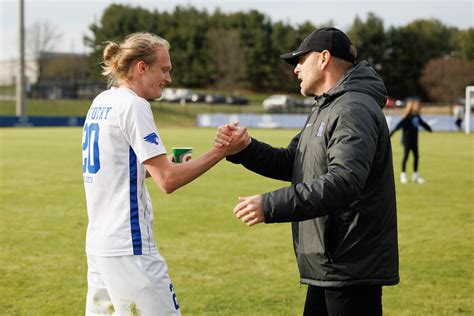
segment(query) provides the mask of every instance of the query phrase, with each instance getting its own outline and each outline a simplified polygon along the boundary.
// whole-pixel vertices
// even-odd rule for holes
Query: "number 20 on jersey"
[[[100,162],[99,139],[99,127],[98,123],[84,124],[82,149],[83,153],[83,173],[96,174],[100,169]]]

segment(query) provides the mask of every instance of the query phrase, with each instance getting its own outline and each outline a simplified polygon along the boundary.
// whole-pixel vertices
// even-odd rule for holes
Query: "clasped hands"
[[[241,127],[237,121],[230,124],[221,125],[218,129],[214,142],[215,147],[225,150],[226,155],[232,155],[237,153],[246,148],[251,142],[251,140],[245,127]],[[264,222],[264,216],[262,206],[262,195],[254,195],[256,196],[239,197],[239,202],[233,209],[235,216],[243,221],[249,226]]]
[[[218,148],[224,151],[226,156],[235,154],[241,151],[247,147],[251,143],[251,139],[247,131],[247,127],[239,126],[239,122],[233,122],[233,123],[221,125],[218,129],[214,142],[214,147]]]

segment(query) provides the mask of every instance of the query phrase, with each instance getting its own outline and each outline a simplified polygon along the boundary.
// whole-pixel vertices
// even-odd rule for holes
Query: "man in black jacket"
[[[323,28],[310,33],[297,50],[280,56],[294,67],[294,71],[301,83],[301,93],[306,96],[315,96],[315,105],[303,129],[297,134],[286,148],[276,148],[255,139],[240,153],[227,157],[230,162],[242,164],[250,170],[267,177],[291,182],[290,186],[259,195],[240,198],[240,203],[234,208],[235,215],[249,225],[260,223],[292,222],[294,248],[300,273],[301,283],[308,284],[304,315],[382,315],[382,285],[393,285],[399,283],[396,205],[391,146],[388,128],[382,110],[387,98],[384,83],[367,62],[355,63],[357,51],[346,34],[336,28]],[[236,125],[229,124],[220,127],[215,142],[215,146],[225,146],[231,142]]]

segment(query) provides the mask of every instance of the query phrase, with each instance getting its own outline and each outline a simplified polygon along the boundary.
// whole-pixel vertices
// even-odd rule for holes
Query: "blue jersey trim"
[[[133,248],[133,255],[142,255],[142,243],[140,226],[139,219],[138,193],[137,168],[137,160],[136,155],[130,146],[129,153],[129,161],[130,183],[130,217],[131,233]]]

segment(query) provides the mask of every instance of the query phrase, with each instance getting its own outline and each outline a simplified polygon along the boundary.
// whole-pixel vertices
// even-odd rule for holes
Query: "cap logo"
[[[297,55],[303,52],[304,51],[296,51],[298,52],[293,52],[292,55],[293,56]]]

